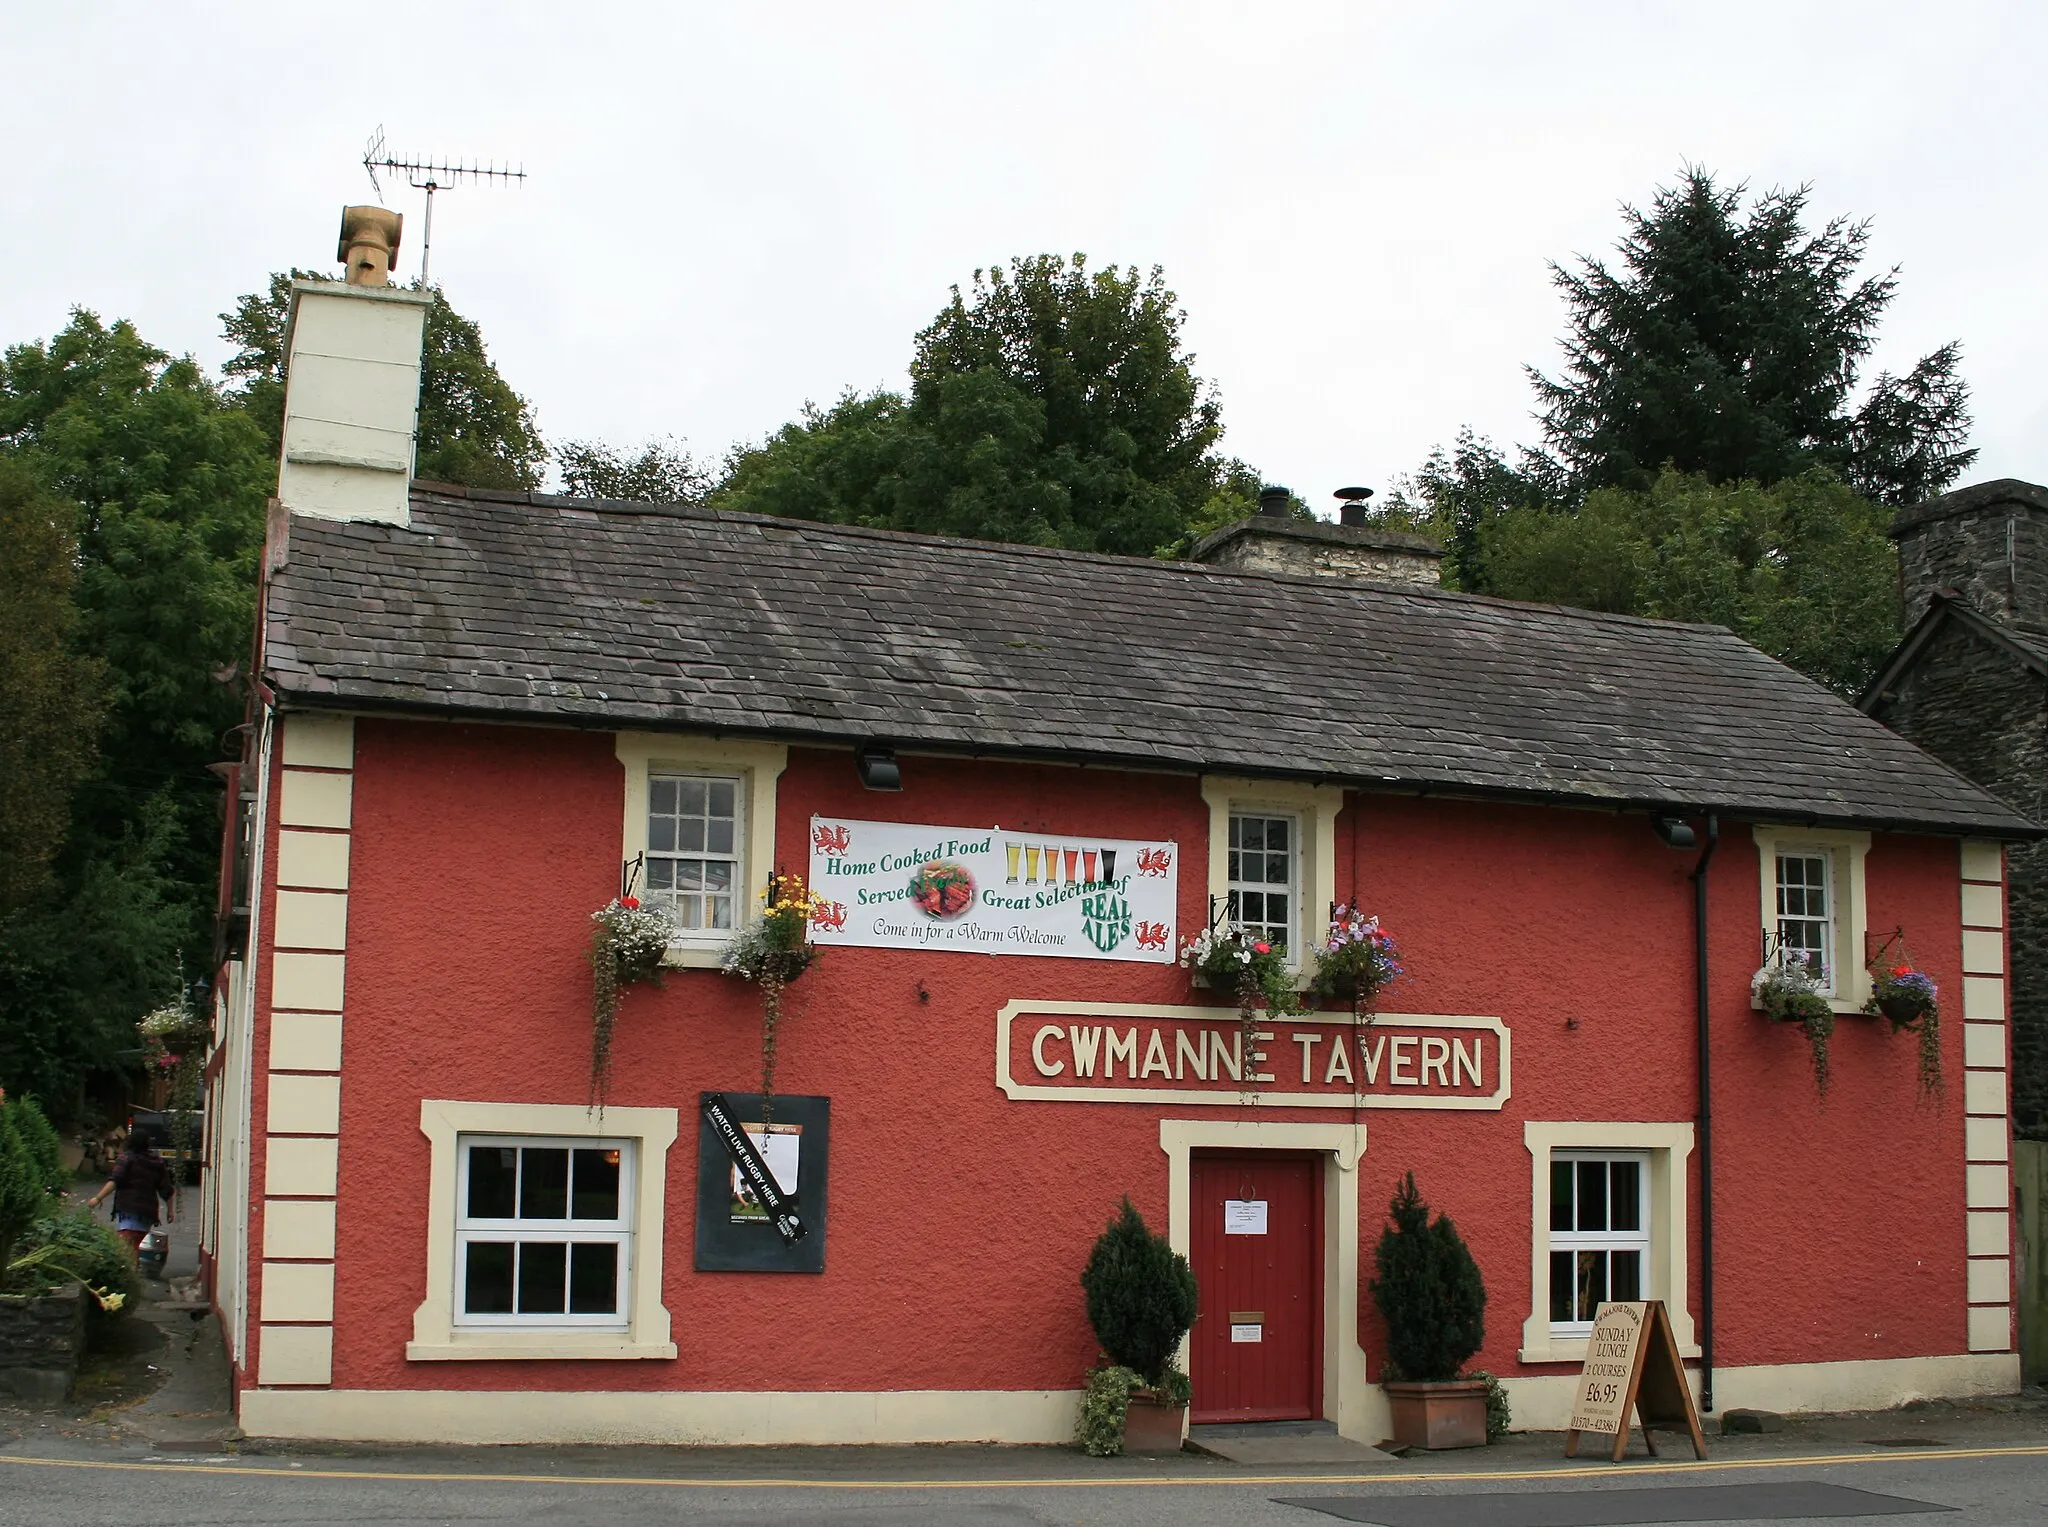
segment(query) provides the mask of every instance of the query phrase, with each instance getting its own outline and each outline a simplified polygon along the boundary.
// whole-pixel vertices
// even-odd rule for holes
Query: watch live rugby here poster
[[[900,947],[1168,963],[1176,958],[1178,844],[972,828],[812,818],[809,886],[825,905],[811,922],[812,941],[821,946]]]

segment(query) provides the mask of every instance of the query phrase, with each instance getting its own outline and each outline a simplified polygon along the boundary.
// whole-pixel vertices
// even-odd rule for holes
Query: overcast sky
[[[1903,267],[1877,361],[1898,370],[1945,340],[1961,339],[1982,457],[1970,476],[2048,479],[2048,178],[2038,89],[2048,6],[2030,3],[1349,4],[703,4],[49,5],[4,0],[0,121],[13,148],[0,195],[0,343],[49,336],[74,304],[133,319],[152,342],[219,364],[218,313],[281,267],[331,269],[340,206],[370,199],[363,145],[381,123],[392,150],[523,163],[524,186],[460,188],[437,197],[433,271],[553,440],[677,435],[712,457],[845,390],[902,385],[913,336],[976,267],[1043,250],[1163,269],[1188,314],[1186,338],[1223,404],[1227,449],[1325,509],[1340,484],[1386,485],[1467,423],[1505,443],[1536,439],[1523,363],[1553,368],[1564,315],[1545,263],[1611,247],[1621,201],[1645,202],[1688,161],[1758,188],[1811,182],[1815,217],[1872,218],[1875,261]],[[402,187],[388,197],[408,217],[399,275],[417,273],[421,196]]]

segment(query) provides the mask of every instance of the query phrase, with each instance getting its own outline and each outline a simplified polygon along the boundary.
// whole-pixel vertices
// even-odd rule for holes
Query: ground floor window
[[[426,1229],[426,1284],[405,1355],[414,1361],[674,1358],[669,1312],[662,1303],[665,1191],[680,1115],[675,1108],[608,1107],[596,1112],[580,1104],[509,1104],[428,1099],[419,1106],[429,1163]]]
[[[1664,1302],[1682,1353],[1696,1355],[1693,1321],[1689,1311],[1688,1178],[1695,1131],[1691,1123],[1525,1122],[1523,1136],[1531,1157],[1531,1297],[1519,1355],[1524,1362],[1582,1362],[1596,1311],[1603,1302],[1657,1299]]]
[[[1620,1154],[1557,1152],[1551,1156],[1549,1308],[1552,1333],[1561,1336],[1589,1336],[1598,1306],[1608,1302],[1645,1299],[1650,1250],[1647,1156],[1639,1153]]]
[[[459,1298],[454,1323],[459,1326],[607,1326],[624,1328],[633,1258],[632,1211],[633,1142],[621,1139],[563,1139],[462,1136],[459,1143],[457,1247]]]

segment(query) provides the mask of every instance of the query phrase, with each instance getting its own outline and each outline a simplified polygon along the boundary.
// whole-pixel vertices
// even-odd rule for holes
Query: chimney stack
[[[1291,492],[1283,486],[1269,485],[1261,488],[1258,497],[1258,512],[1260,516],[1281,519],[1288,517]]]
[[[337,519],[407,524],[426,311],[433,301],[431,294],[390,285],[390,262],[400,243],[402,217],[381,207],[345,207],[336,257],[347,266],[347,280],[294,280],[286,336],[287,369],[282,452],[277,497],[288,512]]]
[[[1437,585],[1444,547],[1427,537],[1371,523],[1365,501],[1374,495],[1370,488],[1350,487],[1336,491],[1342,503],[1341,523],[1289,518],[1290,492],[1282,487],[1268,486],[1259,492],[1258,513],[1204,536],[1190,551],[1190,560],[1221,567],[1383,583]]]
[[[1369,523],[1366,501],[1373,496],[1374,489],[1354,486],[1337,490],[1335,496],[1341,501],[1340,522],[1345,526],[1363,527]]]

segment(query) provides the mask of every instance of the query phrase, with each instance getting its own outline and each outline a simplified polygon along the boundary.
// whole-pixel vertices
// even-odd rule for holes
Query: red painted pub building
[[[1247,520],[1177,562],[1086,555],[648,505],[448,489],[409,479],[423,298],[381,283],[375,224],[356,221],[351,283],[296,283],[280,498],[271,523],[230,912],[240,927],[218,982],[205,1252],[251,1435],[398,1440],[764,1442],[1065,1441],[1095,1352],[1077,1274],[1122,1195],[1193,1259],[1202,1308],[1187,1350],[1195,1420],[1321,1418],[1367,1442],[1387,1434],[1370,1252],[1401,1174],[1458,1223],[1487,1281],[1485,1366],[1505,1378],[1520,1426],[1561,1426],[1596,1301],[1661,1298],[1713,1407],[1835,1408],[2014,1390],[2003,846],[2038,830],[1904,740],[1722,630],[1487,600],[1435,588],[1429,545],[1362,526]],[[1226,908],[1311,966],[1334,906],[1376,914],[1407,966],[1369,1024],[1336,1006],[1261,1025],[1246,1048],[1233,1004],[1193,983],[1176,952]],[[776,869],[804,875],[821,898],[815,965],[788,989],[776,1034],[773,1128],[760,1131],[763,993],[719,966]],[[662,982],[623,991],[602,1107],[592,1105],[592,916],[626,885],[676,919]],[[1888,938],[1941,988],[1940,1087],[1921,1090],[1915,1040],[1860,1012]],[[1751,976],[1782,945],[1814,952],[1837,1020],[1823,1094],[1804,1033],[1757,1010]],[[701,1105],[715,1093],[754,1135],[808,1231],[787,1242],[738,1178]]]

